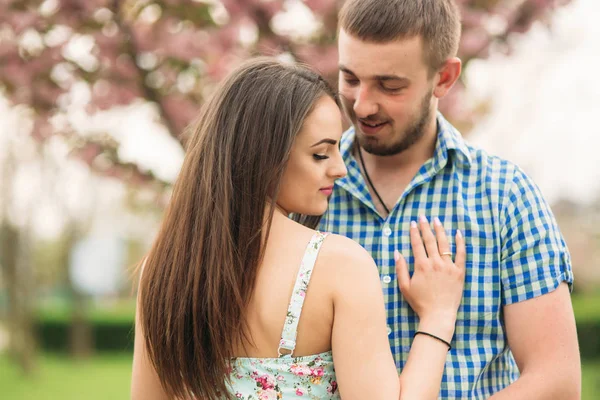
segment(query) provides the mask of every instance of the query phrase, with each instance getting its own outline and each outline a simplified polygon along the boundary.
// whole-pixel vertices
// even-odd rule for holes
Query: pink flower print
[[[280,375],[275,378],[279,381],[283,381],[284,379],[285,378],[281,375]]]
[[[260,384],[263,390],[269,390],[274,388],[275,386],[273,380],[267,375],[263,375],[263,376],[256,378],[255,379],[256,382]]]
[[[337,388],[338,386],[336,381],[332,381],[330,386],[329,386],[327,390],[330,394],[334,394],[337,390]]]
[[[242,394],[238,392],[236,392],[236,398],[242,398]]]
[[[305,297],[305,291],[300,291],[299,294],[301,297]]]
[[[296,391],[296,395],[299,396],[303,396],[304,392],[299,388],[297,388]]]
[[[321,377],[324,375],[324,368],[322,367],[318,367],[313,370],[312,371],[312,375],[316,376]]]
[[[302,365],[294,364],[290,369],[292,373],[298,376],[303,376],[312,374],[310,368],[304,365]]]
[[[258,393],[258,399],[261,400],[274,400],[277,398],[277,394],[273,391],[269,390],[270,391],[262,391]]]

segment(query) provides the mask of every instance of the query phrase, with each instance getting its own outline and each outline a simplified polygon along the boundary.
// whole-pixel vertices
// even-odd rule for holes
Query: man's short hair
[[[367,42],[383,43],[420,36],[423,40],[425,64],[428,65],[431,73],[439,69],[447,59],[457,54],[461,32],[460,13],[454,0],[347,0],[341,9],[339,15],[339,27],[352,36]]]

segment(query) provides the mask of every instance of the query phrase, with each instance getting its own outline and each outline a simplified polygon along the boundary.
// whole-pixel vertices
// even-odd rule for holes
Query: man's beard
[[[398,142],[390,144],[379,143],[377,141],[361,135],[356,135],[360,146],[367,152],[373,155],[380,156],[389,156],[398,154],[408,149],[421,139],[425,132],[426,125],[428,124],[431,115],[430,102],[434,91],[429,91],[422,100],[418,118],[411,123],[406,129]]]

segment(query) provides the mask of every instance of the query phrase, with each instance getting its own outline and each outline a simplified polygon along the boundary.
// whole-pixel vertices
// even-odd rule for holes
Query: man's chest
[[[369,251],[378,266],[388,309],[399,307],[408,307],[402,300],[397,287],[393,254],[396,249],[403,254],[412,270],[414,259],[409,238],[410,222],[424,214],[431,222],[435,216],[440,218],[450,239],[451,251],[455,252],[454,235],[459,228],[466,239],[467,253],[467,270],[463,300],[458,317],[466,335],[478,334],[497,321],[501,310],[502,295],[501,280],[501,267],[502,249],[500,213],[498,203],[484,193],[472,190],[464,190],[458,184],[422,186],[399,201],[387,218],[382,218],[367,204],[343,190],[336,193],[336,197],[322,223],[322,228],[351,238]]]

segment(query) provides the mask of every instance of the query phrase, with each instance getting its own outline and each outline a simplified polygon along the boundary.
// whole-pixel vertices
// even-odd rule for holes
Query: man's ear
[[[433,93],[435,97],[440,98],[444,97],[452,87],[458,79],[460,75],[462,66],[461,60],[457,57],[452,57],[447,60],[442,67],[436,74],[435,78],[435,85]]]

